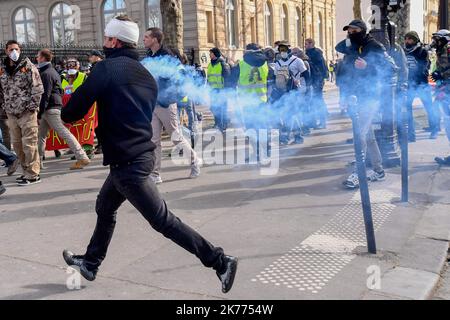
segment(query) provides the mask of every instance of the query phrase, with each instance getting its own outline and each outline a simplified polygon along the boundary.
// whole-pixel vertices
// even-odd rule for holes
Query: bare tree
[[[183,53],[183,21],[182,0],[161,0],[160,4],[162,20],[162,27],[166,37],[166,44],[179,50]]]
[[[354,0],[353,9],[354,20],[355,19],[362,19],[361,4],[361,0]]]

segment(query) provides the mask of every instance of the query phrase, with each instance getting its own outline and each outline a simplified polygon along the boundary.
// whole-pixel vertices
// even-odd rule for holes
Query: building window
[[[273,35],[273,10],[272,6],[270,2],[266,1],[264,9],[265,23],[265,36],[266,46],[271,46],[274,44]]]
[[[214,43],[214,30],[213,15],[212,11],[206,11],[207,32],[207,39],[208,43]]]
[[[125,0],[105,0],[103,4],[103,27],[104,27],[108,24],[110,20],[116,16],[123,14],[126,14],[126,5]]]
[[[226,0],[226,14],[227,28],[228,42],[230,47],[237,47],[237,34],[236,29],[237,31],[236,20],[236,13],[235,0]]]
[[[20,7],[16,12],[14,16],[14,31],[16,40],[21,43],[31,43],[37,41],[37,37],[36,20],[35,15],[32,10],[26,7]]]
[[[281,17],[280,21],[281,23],[281,32],[282,40],[289,40],[289,31],[288,12],[287,7],[284,3],[282,6],[280,18]]]
[[[317,23],[319,27],[319,44],[322,49],[325,47],[323,41],[323,23],[322,14],[323,13],[319,12],[319,21],[318,19]]]
[[[296,22],[296,30],[297,46],[302,46],[302,18],[300,9],[297,6],[296,11],[296,18],[295,16]]]
[[[158,0],[147,0],[147,7],[146,5],[147,11],[147,28],[156,27],[161,28],[162,26],[162,20],[160,6],[160,1]]]
[[[73,15],[71,7],[67,4],[62,2],[56,4],[51,11],[52,38],[52,41],[54,44],[63,45],[73,44],[75,41],[75,30],[72,28],[73,24]]]

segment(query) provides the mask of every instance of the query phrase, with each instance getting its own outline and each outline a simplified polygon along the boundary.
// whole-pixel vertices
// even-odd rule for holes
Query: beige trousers
[[[177,111],[177,104],[172,104],[167,108],[163,108],[157,105],[154,111],[151,124],[153,132],[152,142],[156,145],[155,154],[155,163],[152,175],[159,175],[161,168],[161,158],[162,154],[161,143],[161,138],[164,128],[171,138],[172,143],[181,149],[186,150],[191,153],[191,160],[192,164],[196,160],[197,156],[195,152],[183,136],[179,125]]]
[[[61,119],[61,110],[57,109],[51,109],[44,112],[41,118],[39,128],[39,153],[41,157],[45,155],[45,150],[46,140],[48,133],[49,129],[53,129],[58,135],[58,136],[66,141],[71,151],[74,153],[77,160],[81,160],[88,159],[86,153],[77,140],[70,131],[63,123]]]
[[[35,179],[40,173],[40,162],[38,150],[38,129],[37,112],[26,111],[19,116],[8,114],[8,125],[10,129],[11,139],[15,153],[17,154],[23,170],[23,173],[26,179]]]

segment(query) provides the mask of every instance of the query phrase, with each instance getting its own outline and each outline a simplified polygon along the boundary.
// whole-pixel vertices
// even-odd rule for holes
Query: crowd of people
[[[75,162],[69,169],[73,170],[81,169],[89,164],[94,152],[93,146],[80,144],[61,119],[61,110],[76,89],[83,84],[88,75],[80,71],[80,62],[75,58],[69,58],[58,72],[53,65],[53,53],[48,49],[43,49],[39,51],[36,57],[37,64],[33,64],[30,59],[22,54],[20,45],[17,41],[11,40],[6,43],[5,51],[7,56],[0,65],[0,157],[4,162],[9,176],[13,175],[21,165],[23,173],[15,180],[19,186],[27,186],[41,182],[40,173],[44,167],[46,140],[50,129],[54,130],[62,140],[66,141],[70,149],[68,153],[73,153]],[[95,49],[88,57],[91,64],[91,70],[102,58],[102,54]],[[4,192],[6,188],[0,183],[0,193]],[[60,150],[55,150],[55,156],[60,157]]]
[[[406,105],[408,117],[407,132],[407,138],[410,143],[416,142],[416,132],[413,105],[415,98],[419,98],[426,110],[428,119],[428,127],[423,128],[430,133],[429,138],[433,140],[437,138],[438,134],[441,130],[441,120],[444,119],[447,135],[450,140],[449,115],[449,85],[450,81],[449,72],[449,50],[450,30],[441,30],[433,34],[433,42],[429,45],[422,44],[418,33],[413,31],[407,32],[402,46],[394,43],[382,43],[376,40],[367,29],[366,24],[359,20],[355,20],[343,29],[348,32],[348,37],[336,46],[336,51],[344,56],[338,62],[336,68],[336,82],[340,92],[340,103],[342,112],[346,113],[348,109],[349,97],[354,95],[357,99],[360,122],[362,130],[360,137],[365,155],[372,168],[367,175],[370,181],[379,181],[385,178],[380,150],[373,128],[373,122],[381,118],[381,106],[393,96],[387,93],[395,87],[396,103],[395,111],[397,122],[397,133],[401,138],[401,105]],[[359,184],[357,173],[353,172],[343,184],[350,188],[357,188]],[[450,157],[436,157],[435,160],[441,165],[450,165]],[[437,57],[436,62],[432,63],[433,56]]]
[[[110,172],[96,202],[97,225],[85,255],[76,255],[64,250],[64,258],[69,265],[77,265],[86,279],[93,281],[105,256],[114,228],[117,209],[127,199],[137,208],[155,229],[198,257],[205,266],[215,269],[225,293],[231,289],[237,267],[237,258],[225,254],[221,248],[215,247],[171,213],[154,185],[161,183],[162,133],[166,131],[174,145],[187,154],[190,161],[190,179],[200,176],[202,160],[183,133],[180,122],[180,110],[187,112],[190,132],[194,131],[193,123],[201,116],[195,111],[196,99],[187,92],[174,92],[174,84],[167,78],[154,76],[140,59],[136,49],[139,36],[138,26],[124,15],[111,20],[105,30],[104,55],[95,49],[90,55],[91,70],[82,73],[78,59],[70,58],[58,70],[53,67],[53,53],[48,49],[41,49],[36,57],[37,66],[22,54],[19,43],[14,40],[8,41],[5,48],[7,56],[0,64],[0,158],[4,161],[8,175],[13,175],[21,165],[23,174],[16,179],[18,185],[26,186],[41,182],[40,173],[45,156],[46,139],[51,128],[66,142],[75,160],[70,170],[82,169],[89,164],[95,153],[104,153],[103,164],[110,167]],[[378,42],[371,34],[362,20],[354,20],[344,27],[348,37],[336,45],[336,51],[343,57],[336,63],[327,63],[321,49],[316,47],[314,39],[306,39],[304,48],[292,47],[288,41],[277,41],[273,47],[262,47],[255,43],[247,44],[242,60],[236,61],[226,58],[218,48],[210,49],[210,62],[205,73],[200,67],[188,68],[188,58],[176,49],[165,46],[164,32],[158,28],[150,28],[144,33],[143,42],[147,52],[145,61],[160,61],[169,56],[177,61],[176,72],[181,74],[195,70],[198,86],[207,88],[215,129],[225,132],[230,126],[229,91],[237,98],[240,107],[233,110],[244,128],[274,128],[280,131],[280,144],[301,144],[312,129],[326,129],[328,110],[323,96],[325,80],[336,81],[340,91],[340,101],[346,111],[351,95],[356,98],[361,131],[354,139],[360,139],[365,157],[371,168],[366,177],[372,182],[385,180],[385,176],[380,149],[373,128],[373,122],[380,114],[380,106],[393,96],[381,93],[387,88],[396,88],[398,104],[405,103],[408,111],[408,140],[415,143],[416,137],[413,104],[415,98],[420,98],[427,112],[431,140],[436,138],[441,129],[441,117],[450,141],[450,31],[442,30],[434,34],[432,45],[425,46],[415,31],[407,32],[403,46]],[[83,118],[95,104],[98,109],[97,146],[79,142],[66,126]],[[354,171],[344,182],[345,187],[352,189],[359,188],[358,175]],[[435,159],[440,165],[450,165],[450,156]],[[433,68],[429,52],[436,52],[436,61]],[[6,191],[0,181],[0,193]]]

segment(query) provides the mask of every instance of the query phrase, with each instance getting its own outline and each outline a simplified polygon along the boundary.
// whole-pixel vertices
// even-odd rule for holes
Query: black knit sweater
[[[133,49],[116,49],[107,59],[98,63],[82,86],[75,91],[66,107],[62,108],[62,120],[69,123],[80,119],[87,114],[93,103],[97,101],[99,122],[96,132],[97,137],[102,146],[104,156],[103,165],[127,163],[154,150],[156,146],[151,142],[152,136],[152,130],[151,123],[153,110],[155,106],[157,95],[157,86],[153,77],[138,60],[140,55]]]

